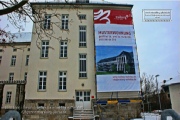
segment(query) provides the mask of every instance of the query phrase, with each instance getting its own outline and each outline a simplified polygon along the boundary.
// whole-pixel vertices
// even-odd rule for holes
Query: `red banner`
[[[131,11],[127,10],[105,10],[99,9],[101,10],[94,10],[94,24],[107,24],[105,23],[113,24],[118,24],[131,25],[133,24],[132,20],[132,16]]]

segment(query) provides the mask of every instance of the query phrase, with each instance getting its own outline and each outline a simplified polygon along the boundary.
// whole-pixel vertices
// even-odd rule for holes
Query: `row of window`
[[[68,28],[69,16],[68,14],[67,14],[62,14],[61,23],[61,29],[66,30],[70,29]],[[44,29],[50,29],[51,27],[51,14],[45,14],[44,19],[45,17],[44,22],[44,26],[43,24]],[[78,15],[78,16],[80,20],[85,20],[86,19],[86,15],[85,14],[82,14]]]
[[[45,104],[43,103],[38,103],[37,106],[38,104],[38,108],[44,108],[45,106]],[[65,103],[59,103],[59,107],[65,107]],[[53,106],[53,103],[50,103],[50,106]]]
[[[14,73],[9,73],[9,81],[11,81],[11,83],[14,79]],[[24,79],[26,82],[27,78],[27,72],[25,72],[24,75]]]
[[[38,89],[41,90],[46,90],[46,86],[47,76],[47,72],[45,71],[40,71],[39,74],[39,84]],[[62,90],[66,90],[66,80],[67,82],[66,77],[67,79],[66,72],[65,71],[61,71],[60,73],[59,71],[59,79],[58,84],[59,88],[57,89]]]
[[[42,41],[41,50],[41,58],[48,58],[49,41],[45,40]],[[67,41],[61,41],[60,44],[60,58],[67,58],[68,52],[67,53],[68,48],[67,50],[68,46]],[[82,36],[82,39],[79,44],[81,46],[86,46],[86,40],[83,38],[85,38],[85,34],[83,32],[82,30],[82,33],[79,34]]]
[[[13,48],[13,52],[16,52],[17,50],[17,48]],[[30,48],[27,48],[27,51],[30,51]]]
[[[79,40],[79,47],[86,47],[87,43],[86,42],[86,26],[79,26],[79,37],[80,35]],[[48,58],[49,40],[48,42],[48,40],[44,40],[42,41],[41,50],[41,58]],[[63,58],[67,58],[67,48],[68,46],[67,41],[61,41],[60,44],[60,57]],[[16,62],[16,55],[13,55],[11,59],[11,66],[15,66]],[[25,65],[28,65],[29,59],[29,55],[26,56],[26,61]],[[2,56],[0,56],[0,63],[1,65],[2,57]]]
[[[9,65],[14,66],[15,66],[16,62],[16,55],[12,55],[11,60],[11,64]],[[25,65],[27,66],[29,62],[29,55],[26,56],[26,61]],[[16,52],[18,50],[15,48],[13,48],[13,52]],[[2,56],[0,56],[0,66],[2,61]],[[0,52],[3,52],[3,49],[0,49]],[[28,51],[30,51],[30,48],[27,48]]]
[[[90,91],[76,91],[76,101],[90,101]],[[11,91],[7,91],[6,98],[6,103],[11,103],[11,99],[12,93]],[[44,103],[38,103],[38,107],[44,107]],[[65,107],[65,103],[59,103],[60,108],[61,107]],[[51,102],[51,107],[53,105]]]
[[[16,62],[16,55],[12,55],[11,60],[10,66],[11,64],[11,66],[15,66]],[[26,55],[26,60],[25,65],[28,66],[29,62],[29,55]],[[0,56],[0,65],[2,61],[2,56]]]
[[[17,50],[17,48],[13,48],[13,52],[16,52]],[[5,50],[1,49],[0,48],[0,52],[3,52]],[[27,51],[30,51],[30,48],[27,48]]]
[[[85,78],[87,77],[86,58],[86,54],[80,54],[79,57],[80,57],[79,60],[79,77],[81,78]],[[66,84],[67,82],[67,75],[66,77],[67,72],[65,71],[60,71],[59,73],[58,88],[60,90],[66,90],[67,88]],[[40,71],[39,74],[39,82],[38,89],[44,91],[42,90],[46,90],[47,75],[47,71]]]

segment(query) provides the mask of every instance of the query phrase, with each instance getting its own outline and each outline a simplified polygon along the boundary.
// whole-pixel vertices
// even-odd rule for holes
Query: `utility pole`
[[[161,111],[161,102],[159,93],[158,84],[157,78],[159,75],[158,74],[154,77],[156,77],[156,88],[158,95],[159,102],[160,108]]]

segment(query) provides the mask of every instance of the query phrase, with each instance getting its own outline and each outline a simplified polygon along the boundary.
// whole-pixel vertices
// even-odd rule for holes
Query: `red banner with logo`
[[[120,24],[131,25],[133,24],[132,20],[132,16],[131,11],[127,10],[105,10],[99,9],[101,10],[94,10],[94,24],[105,24],[109,23],[110,24]]]

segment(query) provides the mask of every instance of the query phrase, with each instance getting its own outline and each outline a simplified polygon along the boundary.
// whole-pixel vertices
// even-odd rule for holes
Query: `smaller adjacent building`
[[[169,94],[171,101],[172,109],[175,110],[179,115],[180,113],[180,101],[179,103],[180,97],[180,75],[179,75],[175,77],[170,81],[168,81],[162,86],[164,89],[164,90],[169,92]]]
[[[30,41],[32,33],[20,33],[22,34],[16,33],[15,36],[14,42],[10,43],[0,43],[0,109],[1,115],[10,110],[15,110],[22,111],[23,105],[24,105],[25,91],[25,87],[27,79],[28,70],[30,53]]]

